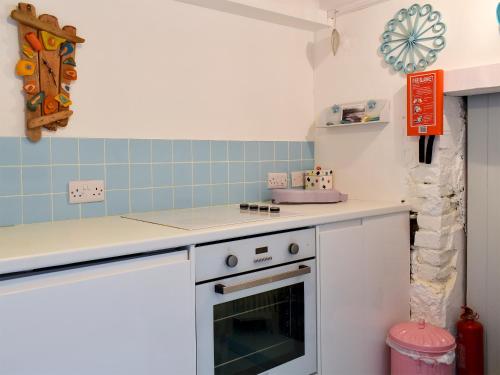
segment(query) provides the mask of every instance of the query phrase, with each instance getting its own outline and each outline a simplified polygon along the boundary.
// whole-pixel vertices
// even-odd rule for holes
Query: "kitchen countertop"
[[[267,221],[262,221],[190,231],[137,221],[114,216],[98,218],[42,223],[0,228],[0,274],[25,271],[41,268],[100,259],[157,250],[173,248],[237,237],[348,220],[356,218],[367,217],[409,211],[408,205],[389,202],[351,200],[334,204],[281,205],[283,210],[293,211],[301,216],[289,216]]]

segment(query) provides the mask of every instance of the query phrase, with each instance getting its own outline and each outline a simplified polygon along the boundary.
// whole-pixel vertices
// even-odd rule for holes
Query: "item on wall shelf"
[[[336,54],[339,48],[340,44],[340,34],[336,28],[337,10],[334,11],[333,22],[333,27],[331,37],[331,44],[333,55],[336,56]]]
[[[317,127],[343,127],[352,125],[385,124],[389,122],[389,100],[368,100],[368,101],[340,104],[336,104],[324,110],[321,119],[321,124]]]
[[[383,42],[380,49],[386,63],[392,66],[395,71],[402,72],[406,74],[424,70],[431,64],[437,60],[438,53],[444,49],[446,45],[446,41],[444,37],[446,30],[446,26],[442,21],[442,17],[440,12],[434,10],[430,4],[422,5],[415,4],[410,7],[401,9],[394,18],[389,21],[382,36]]]
[[[443,70],[437,70],[421,73],[415,73],[407,75],[407,136],[420,136],[419,143],[419,163],[431,164],[432,160],[433,148],[435,136],[443,134],[443,114],[444,106],[443,102],[444,88],[444,74]],[[429,136],[429,138],[426,146],[426,136]]]
[[[25,3],[19,3],[17,9],[12,11],[11,17],[18,21],[19,39],[21,56],[30,57],[31,61],[21,60],[16,67],[16,72],[24,78],[23,87],[27,104],[26,119],[26,136],[35,143],[41,139],[41,126],[53,131],[67,125],[69,117],[74,113],[68,109],[72,103],[69,97],[69,83],[77,78],[77,74],[73,67],[76,66],[75,57],[75,43],[82,43],[86,40],[76,35],[76,29],[72,26],[66,26],[60,28],[56,17],[44,14],[37,18],[35,6]]]
[[[497,6],[497,10],[496,12],[497,16],[497,20],[500,25],[500,1]]]

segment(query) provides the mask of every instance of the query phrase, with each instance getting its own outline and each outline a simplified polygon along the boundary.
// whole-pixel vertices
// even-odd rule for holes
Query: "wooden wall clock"
[[[73,25],[60,28],[56,17],[46,14],[36,17],[36,10],[33,5],[25,3],[19,3],[17,9],[12,10],[11,17],[18,22],[20,54],[21,58],[16,66],[16,74],[23,77],[23,88],[26,104],[26,135],[31,141],[36,142],[42,138],[42,127],[54,132],[60,127],[67,126],[70,116],[74,113],[69,109],[72,103],[70,99],[71,83],[77,79],[76,63],[75,56],[77,43],[83,43],[85,40],[76,35],[76,29]]]

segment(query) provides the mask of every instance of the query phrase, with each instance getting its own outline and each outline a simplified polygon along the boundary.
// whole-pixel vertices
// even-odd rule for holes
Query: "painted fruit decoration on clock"
[[[56,17],[45,14],[37,17],[35,7],[26,3],[19,3],[17,8],[11,12],[11,17],[18,22],[20,55],[20,59],[16,65],[16,74],[24,79],[22,86],[26,104],[26,135],[31,141],[36,142],[40,140],[42,135],[42,127],[54,132],[60,127],[67,126],[69,119],[73,113],[70,109],[72,102],[70,98],[71,86],[73,82],[77,80],[77,76],[75,55],[77,42],[82,44],[85,40],[77,36],[75,26],[65,26],[60,28]]]

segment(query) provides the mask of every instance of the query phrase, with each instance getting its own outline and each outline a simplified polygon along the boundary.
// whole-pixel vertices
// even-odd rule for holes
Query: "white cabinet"
[[[388,375],[389,358],[385,340],[388,329],[395,323],[409,319],[410,252],[408,213],[394,214],[323,225],[319,227],[319,316],[320,374],[325,375]]]
[[[186,250],[52,272],[28,277],[0,281],[0,374],[17,375],[140,375],[194,375],[196,370],[195,341],[195,315],[194,282]]]

